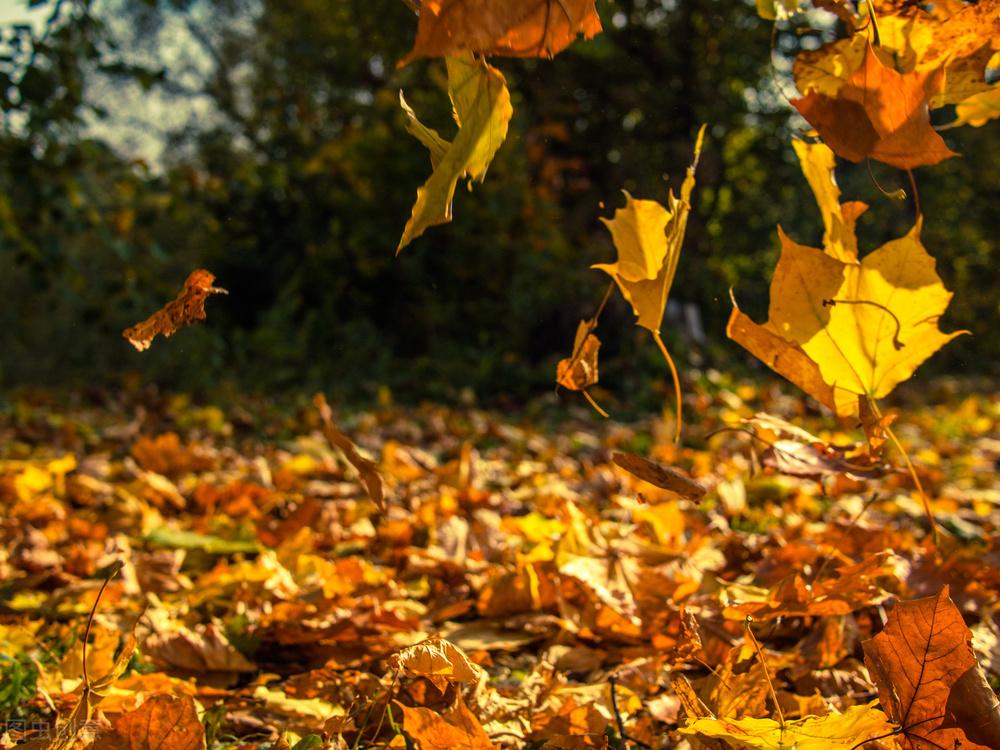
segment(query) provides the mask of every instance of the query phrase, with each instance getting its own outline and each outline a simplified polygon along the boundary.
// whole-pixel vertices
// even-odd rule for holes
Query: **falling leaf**
[[[920,242],[920,221],[905,237],[891,241],[864,257],[861,263],[845,263],[820,250],[795,243],[778,227],[783,251],[772,280],[768,323],[741,331],[730,324],[730,337],[751,351],[766,349],[758,344],[761,329],[774,337],[766,339],[773,349],[802,368],[807,391],[841,414],[856,414],[856,405],[845,404],[840,390],[874,399],[884,398],[899,383],[909,378],[919,365],[950,340],[965,332],[942,333],[937,325],[951,298],[935,270],[935,262]],[[815,372],[794,354],[797,348],[816,365],[823,383],[835,392],[826,391],[815,382]],[[762,360],[771,366],[771,358]],[[779,349],[783,340],[786,350]]]
[[[598,366],[597,357],[601,343],[599,339],[590,332],[593,328],[591,321],[585,320],[578,325],[571,358],[561,359],[557,366],[557,383],[571,390],[580,391],[598,382]]]
[[[443,57],[469,53],[517,57],[551,57],[563,50],[581,34],[588,40],[601,32],[602,28],[595,6],[595,0],[422,0],[414,48],[399,65],[405,65],[419,57]]]
[[[586,388],[598,382],[598,351],[602,342],[591,332],[596,326],[596,319],[581,321],[578,327],[571,357],[560,360],[557,366],[556,383],[573,391],[581,391],[589,403],[605,418],[609,416],[587,392]]]
[[[974,127],[980,127],[994,119],[1000,117],[1000,86],[995,86],[989,90],[970,97],[958,103],[955,110],[955,119],[945,127],[949,128],[964,125],[970,125]]]
[[[901,74],[886,66],[870,46],[866,47],[863,64],[849,75],[834,95],[812,91],[791,102],[836,154],[851,161],[858,162],[870,157],[902,169],[934,164],[955,155],[930,125],[928,101],[941,87],[943,80],[940,70]]]
[[[892,720],[899,724],[906,739],[906,747],[915,750],[926,747],[960,747],[964,750],[983,750],[1000,747],[1000,708],[995,695],[980,672],[971,645],[971,634],[960,612],[949,597],[949,590],[946,585],[936,596],[897,603],[890,613],[884,629],[873,638],[863,642],[865,662],[879,689],[880,702]]]
[[[189,275],[177,297],[144,321],[124,330],[123,335],[139,352],[149,348],[156,335],[161,334],[168,338],[181,327],[206,319],[205,302],[210,294],[229,294],[225,289],[213,286],[215,276],[204,269],[197,269]]]
[[[692,500],[699,500],[708,492],[704,486],[674,469],[660,464],[633,453],[613,452],[612,461],[617,465],[634,476],[659,488],[666,489]]]
[[[450,222],[452,218],[452,203],[458,180],[467,177],[470,184],[483,181],[488,167],[505,138],[513,111],[505,79],[497,69],[467,54],[446,58],[449,95],[453,105],[453,114],[459,129],[454,141],[448,143],[434,131],[422,125],[401,95],[401,102],[408,119],[407,129],[430,149],[433,169],[432,175],[417,192],[417,198],[397,249],[397,253],[432,226]]]
[[[838,260],[849,262],[857,260],[858,251],[855,227],[857,220],[868,207],[866,203],[854,201],[842,204],[838,201],[841,194],[834,175],[835,157],[829,147],[821,143],[811,144],[795,139],[792,144],[799,159],[802,170],[812,190],[821,213],[824,225],[823,246],[824,250]]]
[[[931,108],[957,103],[991,88],[985,77],[988,63],[1000,46],[1000,4],[995,0],[983,0],[976,3],[936,3],[926,9],[915,3],[883,3],[878,13],[879,43],[884,50],[892,55],[893,63],[900,73],[941,71],[944,83],[930,101]]]
[[[385,505],[382,479],[374,462],[361,456],[354,444],[349,438],[338,430],[333,422],[332,411],[322,393],[317,393],[314,397],[314,404],[318,410],[322,421],[324,434],[329,442],[341,450],[347,459],[360,475],[369,497],[379,511],[385,512]]]
[[[656,201],[635,199],[625,191],[626,206],[616,211],[612,219],[601,219],[610,231],[618,256],[617,262],[608,264],[596,264],[591,267],[604,271],[616,282],[624,298],[631,304],[638,325],[658,334],[669,293],[676,271],[691,205],[690,197],[695,184],[695,173],[701,150],[705,128],[704,124],[699,131],[694,151],[694,159],[686,174],[679,200],[671,190],[668,194],[668,208]]]
[[[763,363],[840,416],[857,415],[857,398],[854,393],[826,382],[817,363],[797,344],[784,338],[768,324],[759,325],[741,311],[733,298],[733,308],[726,329],[726,336],[739,344]]]
[[[198,717],[196,706],[191,696],[155,695],[148,699],[137,709],[122,715],[114,722],[113,731],[99,736],[91,750],[204,750],[206,746],[205,729]]]
[[[769,718],[700,718],[690,722],[679,730],[683,734],[722,739],[731,747],[765,750],[783,750],[787,748],[798,750],[849,750],[862,747],[866,738],[882,738],[894,731],[886,716],[872,704],[852,706],[843,713],[831,713],[823,717],[811,716],[783,723]]]
[[[468,658],[462,650],[448,641],[438,638],[431,638],[421,643],[404,649],[389,658],[389,667],[419,676],[439,676],[454,682],[478,682],[483,670]]]

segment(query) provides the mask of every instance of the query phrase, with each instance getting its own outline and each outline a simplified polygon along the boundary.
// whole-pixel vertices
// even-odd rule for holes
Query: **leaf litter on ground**
[[[224,408],[196,405],[184,396],[117,396],[102,406],[61,407],[42,393],[23,397],[0,414],[0,542],[0,747],[130,748],[491,747],[784,747],[915,747],[927,737],[988,747],[996,725],[997,633],[1000,407],[997,396],[953,393],[938,406],[906,408],[906,439],[944,532],[936,547],[910,475],[851,451],[867,443],[862,423],[822,418],[810,401],[721,376],[687,387],[688,408],[701,417],[681,447],[663,422],[612,423],[572,406],[556,421],[472,408],[432,406],[337,415],[324,400],[281,409],[260,401]],[[962,656],[935,662],[934,682],[952,692],[909,698],[901,686],[917,667],[891,661],[906,650],[881,646],[902,631],[911,644]],[[769,446],[782,440],[811,449],[815,472],[786,466]],[[947,613],[948,635],[905,625],[929,603]],[[86,648],[91,693],[100,681],[100,702],[87,699],[82,727],[83,643],[89,613],[103,585]],[[349,448],[327,439],[333,423]],[[744,636],[752,617],[756,648]]]

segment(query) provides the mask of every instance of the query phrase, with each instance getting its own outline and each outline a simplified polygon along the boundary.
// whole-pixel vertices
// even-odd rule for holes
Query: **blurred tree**
[[[418,187],[431,169],[424,148],[406,134],[396,92],[402,87],[417,112],[446,136],[454,132],[440,61],[395,68],[412,42],[416,19],[401,0],[162,0],[61,3],[56,0],[42,33],[14,29],[4,37],[12,52],[4,66],[0,230],[15,271],[0,278],[5,307],[3,375],[11,382],[80,375],[111,379],[136,367],[165,384],[200,388],[227,378],[266,388],[296,385],[372,389],[381,381],[423,397],[462,386],[527,393],[548,387],[556,358],[567,353],[578,318],[592,314],[606,281],[588,265],[612,258],[611,243],[597,219],[621,204],[620,189],[658,199],[681,180],[699,123],[710,123],[686,245],[664,331],[673,348],[699,363],[747,362],[722,336],[733,284],[745,309],[762,317],[779,222],[804,242],[819,242],[820,218],[788,145],[796,127],[782,94],[788,57],[833,30],[772,32],[750,2],[630,0],[599,4],[606,32],[549,60],[496,60],[511,85],[516,117],[484,184],[456,197],[454,224],[434,228],[396,259],[393,253]],[[999,341],[988,322],[997,304],[983,273],[994,261],[989,226],[997,179],[976,165],[996,140],[994,127],[946,132],[968,157],[917,173],[927,219],[925,237],[957,299],[947,323],[976,330],[978,347]],[[191,267],[209,267],[233,294],[210,310],[209,325],[192,329],[142,357],[132,356],[119,332],[173,295]],[[636,335],[626,306],[614,303],[602,323],[604,379],[622,394],[650,376],[663,380],[657,354]],[[874,204],[861,226],[863,247],[873,247],[912,223],[912,206],[881,198],[864,167],[840,170],[847,194]],[[111,147],[122,141],[122,121],[145,101],[147,127],[163,130],[163,154],[132,164]],[[970,359],[969,339],[959,340],[934,361],[937,368]],[[678,315],[682,307],[699,312],[708,340],[697,340]],[[879,171],[883,183],[899,178]]]

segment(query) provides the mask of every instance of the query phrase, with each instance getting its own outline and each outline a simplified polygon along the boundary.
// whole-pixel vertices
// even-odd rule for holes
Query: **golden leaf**
[[[705,128],[704,124],[699,130],[694,151],[694,159],[683,182],[679,199],[670,191],[668,195],[668,208],[655,201],[634,199],[626,191],[626,206],[616,211],[612,219],[601,219],[610,230],[618,255],[618,261],[608,264],[596,264],[591,267],[604,271],[615,281],[625,299],[630,303],[637,318],[636,324],[658,334],[671,285],[675,275],[690,209],[690,197],[695,184],[695,172],[700,154]]]
[[[679,729],[680,733],[724,740],[731,747],[764,750],[783,750],[791,747],[797,750],[848,750],[862,746],[865,738],[882,737],[892,732],[893,728],[882,711],[872,704],[852,706],[842,714],[832,713],[822,717],[810,716],[798,720],[781,723],[770,718],[752,718],[730,719],[700,718]]]

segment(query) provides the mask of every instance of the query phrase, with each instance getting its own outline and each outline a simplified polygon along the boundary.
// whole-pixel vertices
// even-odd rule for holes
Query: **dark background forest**
[[[598,3],[606,33],[574,45],[554,60],[498,60],[513,95],[514,120],[484,184],[456,194],[453,224],[434,228],[395,258],[394,252],[418,187],[430,172],[426,149],[405,132],[399,89],[426,121],[447,136],[453,132],[441,61],[421,61],[396,69],[413,40],[416,18],[402,0],[210,0],[50,2],[7,4],[0,69],[0,386],[114,386],[133,381],[206,392],[225,385],[269,393],[317,387],[365,398],[384,385],[406,398],[436,398],[470,387],[478,394],[530,395],[551,389],[555,361],[569,354],[577,321],[594,313],[607,279],[589,265],[614,258],[610,237],[598,220],[623,203],[622,191],[659,200],[681,181],[700,122],[710,123],[687,236],[663,337],[688,368],[750,369],[749,356],[724,339],[730,287],[757,320],[765,318],[769,272],[778,255],[777,223],[802,243],[820,243],[821,218],[792,152],[789,138],[806,127],[784,99],[795,93],[787,73],[791,56],[822,41],[816,31],[772,26],[758,17],[753,3],[730,0],[622,0]],[[993,374],[997,351],[996,232],[998,128],[944,130],[947,144],[963,156],[915,174],[925,218],[923,238],[954,298],[941,328],[971,330],[936,356],[917,377],[947,372]],[[913,201],[892,201],[878,190],[910,186],[906,175],[879,164],[843,165],[837,173],[846,198],[873,204],[859,224],[862,253],[906,232],[914,219]],[[230,294],[208,302],[208,321],[138,355],[120,333],[174,296],[191,268],[210,269]],[[601,322],[602,378],[621,394],[663,374],[661,361],[624,302],[614,299]]]

